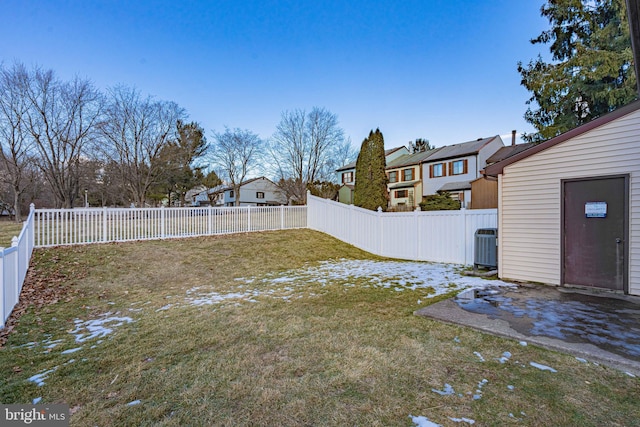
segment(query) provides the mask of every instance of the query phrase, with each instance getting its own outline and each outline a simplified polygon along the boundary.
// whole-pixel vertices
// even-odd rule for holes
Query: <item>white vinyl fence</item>
[[[35,210],[35,247],[111,242],[116,242],[202,236],[258,231],[306,228],[307,213],[306,206],[248,207],[131,208],[39,209]]]
[[[1,282],[0,297],[0,329],[5,326],[5,322],[11,313],[19,298],[29,265],[34,246],[34,210],[32,204],[30,213],[27,219],[24,223],[22,231],[18,237],[13,237],[11,248],[0,248],[0,254],[1,258],[0,267],[0,278]]]
[[[364,250],[382,256],[402,259],[463,264],[473,264],[474,256],[474,235],[478,228],[497,228],[497,209],[492,209],[421,212],[376,212],[308,195],[307,201],[308,211],[308,228],[321,231]]]
[[[34,247],[159,239],[299,228],[306,228],[307,215],[306,206],[293,207],[287,206],[270,207],[178,208],[145,208],[113,209],[109,208],[65,209],[34,209],[32,204],[30,213],[19,236],[14,237],[11,248],[0,248],[0,329],[4,327],[7,319],[18,301]]]
[[[464,264],[472,264],[474,255],[474,233],[479,228],[495,228],[497,223],[497,209],[393,213],[375,212],[315,197],[309,194],[307,206],[195,208],[139,208],[34,209],[33,205],[19,237],[13,239],[11,248],[0,248],[0,287],[0,328],[4,327],[5,322],[19,298],[34,247],[174,238],[299,228],[309,228],[324,232],[350,244],[375,254],[393,258]]]

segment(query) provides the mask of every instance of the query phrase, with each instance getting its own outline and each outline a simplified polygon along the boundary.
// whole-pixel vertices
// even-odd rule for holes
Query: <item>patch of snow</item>
[[[499,359],[496,359],[502,364],[506,363],[510,359],[512,355],[510,352],[506,351],[505,351]]]
[[[633,378],[637,378],[635,377],[637,376],[629,372],[625,372],[625,374]]]
[[[530,362],[530,365],[544,371],[557,372],[555,369],[545,365],[536,363],[537,362]]]
[[[459,338],[460,337],[455,336],[453,340],[455,341],[453,342],[459,343],[461,342]]]
[[[473,400],[477,400],[481,399],[482,395],[482,387],[488,383],[488,379],[484,379],[478,383],[477,388],[474,395],[473,396]]]
[[[55,366],[54,368],[44,371],[38,374],[34,375],[29,378],[28,377],[28,381],[33,382],[39,387],[42,387],[46,383],[43,381],[47,379],[49,374],[55,372],[58,368],[58,366]]]
[[[588,361],[586,359],[578,357],[575,357],[577,361],[581,362],[582,363],[588,363]]]
[[[473,354],[477,356],[480,360],[480,362],[485,362],[485,360],[483,356],[478,351],[474,351]]]
[[[507,385],[507,389],[511,390],[511,391],[515,389],[516,388],[512,385]]]
[[[60,353],[63,354],[70,354],[78,351],[82,349],[82,347],[76,347],[78,348],[69,349],[62,352]]]
[[[444,384],[444,388],[443,390],[439,390],[432,388],[432,391],[436,393],[444,396],[445,395],[450,395],[455,394],[455,392],[453,388],[450,384],[446,383]]]
[[[518,343],[522,346],[526,346],[529,344],[525,341],[521,341]]]
[[[456,267],[446,264],[419,262],[356,260],[325,261],[316,266],[286,271],[282,273],[268,275],[263,278],[255,278],[237,279],[247,284],[257,285],[261,288],[280,283],[286,283],[293,287],[305,286],[309,283],[323,283],[327,282],[353,286],[354,281],[367,282],[359,286],[370,286],[404,291],[429,290],[429,294],[424,297],[430,298],[450,292],[470,288],[483,289],[489,286],[514,286],[498,280],[487,280],[477,277],[463,276],[456,272]]]
[[[127,402],[127,406],[133,406],[137,405],[141,403],[141,400],[135,400],[133,401],[132,401],[128,403]]]
[[[71,332],[75,337],[76,342],[81,343],[91,339],[104,337],[114,332],[114,328],[121,326],[124,324],[133,322],[132,318],[125,316],[119,317],[115,316],[111,316],[111,313],[105,313],[102,318],[93,320],[83,321],[79,319],[75,319],[76,328]]]
[[[57,339],[59,340],[50,341],[46,342],[47,345],[43,348],[48,349],[52,349],[54,348],[64,340],[61,339]]]
[[[42,399],[42,397],[37,397],[32,400],[32,404],[35,405],[39,403]]]
[[[29,342],[18,346],[14,346],[11,348],[28,348],[30,349],[35,347],[38,343],[36,342]]]
[[[194,297],[189,297],[185,298],[190,305],[198,306],[218,304],[227,300],[244,300],[253,302],[257,302],[253,298],[261,295],[261,292],[254,290],[241,293],[235,292],[224,294],[216,292],[212,292],[198,295]],[[196,288],[188,290],[186,294],[193,294]]]
[[[423,416],[415,416],[409,415],[409,416],[416,427],[443,427],[439,424],[435,423],[431,421],[427,418]]]

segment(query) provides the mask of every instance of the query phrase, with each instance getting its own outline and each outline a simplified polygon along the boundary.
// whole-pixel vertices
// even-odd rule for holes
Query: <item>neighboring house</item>
[[[203,190],[196,194],[191,196],[190,200],[192,206],[223,206],[224,190],[227,186],[223,184],[215,187]]]
[[[447,191],[451,193],[451,197],[460,201],[462,207],[470,207],[472,200],[471,182],[480,177],[480,171],[487,165],[487,159],[505,145],[499,135],[468,142],[441,147],[434,150],[422,163],[422,196],[434,194],[440,191]]]
[[[473,196],[470,209],[489,209],[498,207],[498,182],[496,177],[488,177],[484,175],[471,182],[471,193]],[[534,146],[536,143],[531,143],[515,144],[515,130],[512,139],[512,144],[501,148],[495,153],[487,159],[487,165],[493,164],[506,159]]]
[[[539,282],[555,285],[595,288],[640,296],[640,182],[640,101],[635,101],[579,127],[489,166],[484,170],[487,176],[497,177],[499,198],[498,214],[498,275],[504,279]]]
[[[287,204],[287,198],[283,190],[270,180],[265,177],[260,177],[245,181],[241,186],[239,195],[240,201],[239,206],[274,206]],[[226,186],[219,191],[222,195],[221,205],[225,206],[235,206],[237,195],[231,186]]]
[[[388,179],[389,202],[389,206],[393,208],[403,208],[411,210],[415,209],[422,200],[422,181],[423,177],[421,164],[431,155],[435,153],[438,149],[433,149],[422,152],[411,154],[406,154],[399,157],[392,161],[387,163],[386,171]]]
[[[355,184],[344,184],[339,188],[338,195],[338,201],[347,204],[354,204],[354,194]]]
[[[338,179],[341,186],[338,195],[338,201],[348,204],[353,204],[353,193],[355,185],[355,176],[356,162],[354,161],[337,169]],[[385,159],[387,164],[399,157],[409,153],[409,150],[403,146],[402,146],[391,149],[385,150]]]
[[[187,191],[185,195],[185,202],[193,206],[205,206],[209,204],[209,200],[206,196],[206,192],[207,188],[203,185],[199,185]]]

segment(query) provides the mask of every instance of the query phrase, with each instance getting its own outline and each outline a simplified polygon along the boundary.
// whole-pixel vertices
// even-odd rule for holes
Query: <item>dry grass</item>
[[[10,247],[11,245],[12,238],[18,236],[22,230],[23,224],[14,222],[15,221],[5,220],[0,220],[0,247]]]
[[[639,381],[613,369],[578,362],[574,357],[413,316],[419,291],[398,292],[380,288],[313,283],[300,284],[303,297],[287,300],[258,295],[254,302],[236,300],[201,306],[186,305],[187,291],[200,286],[199,292],[239,292],[239,277],[259,277],[332,259],[370,259],[374,257],[309,229],[207,238],[61,248],[35,251],[34,267],[40,276],[60,271],[69,277],[67,286],[77,292],[73,300],[28,312],[0,354],[0,367],[6,380],[0,383],[1,403],[26,403],[39,396],[49,403],[68,403],[73,409],[72,425],[230,425],[335,425],[410,426],[409,414],[426,416],[443,425],[458,425],[447,417],[476,419],[476,425],[640,425]],[[75,328],[74,319],[93,320],[108,312],[135,318],[104,339],[76,345],[68,331]],[[31,375],[58,366],[41,387],[27,381]],[[64,340],[51,351],[20,345],[56,339]],[[527,366],[531,360],[557,368],[557,373],[544,372]],[[455,387],[456,395],[442,397],[431,390],[442,389],[446,382]],[[483,378],[488,380],[478,401],[472,397]],[[501,365],[497,360],[505,350],[513,354],[509,362]],[[65,356],[60,351],[83,345],[82,350]],[[472,352],[479,351],[487,361],[482,363]],[[140,399],[139,406],[126,404]]]

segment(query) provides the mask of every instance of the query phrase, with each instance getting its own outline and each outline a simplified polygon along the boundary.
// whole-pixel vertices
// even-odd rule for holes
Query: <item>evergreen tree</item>
[[[530,106],[525,113],[525,119],[537,129],[536,133],[524,135],[524,139],[534,142],[540,142],[563,133],[630,102],[636,98],[636,77],[632,66],[633,62],[625,0],[549,0],[541,9],[541,14],[549,20],[551,28],[530,41],[534,44],[549,44],[553,62],[547,63],[540,57],[526,65],[518,63],[518,71],[522,77],[522,84],[533,94],[527,102]]]
[[[386,164],[383,135],[378,128],[375,132],[371,131],[368,137],[363,141],[356,165],[354,200],[355,205],[366,209],[375,210],[379,207],[386,211],[388,205],[387,178],[385,171]]]
[[[410,141],[408,145],[409,145],[409,149],[410,153],[414,154],[415,153],[425,152],[426,151],[435,148],[431,146],[429,141],[430,140],[421,138],[418,138],[414,141]]]
[[[367,171],[370,169],[371,160],[369,146],[369,140],[372,135],[371,131],[369,136],[363,140],[358,157],[357,157],[355,174],[354,197],[354,206],[365,207],[366,202],[369,198],[370,189],[368,175]]]

